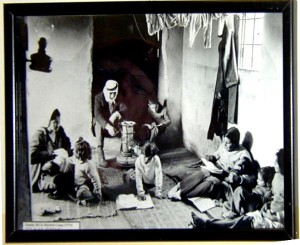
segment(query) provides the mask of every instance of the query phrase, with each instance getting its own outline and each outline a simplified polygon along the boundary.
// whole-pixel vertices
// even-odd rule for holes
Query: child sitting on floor
[[[88,142],[84,140],[81,136],[77,142],[76,141],[75,148],[75,155],[76,159],[75,164],[75,174],[74,179],[75,185],[76,197],[80,204],[86,205],[86,201],[90,201],[92,200],[100,202],[102,198],[101,185],[100,177],[94,162],[90,161],[92,158],[92,151],[91,147]]]
[[[136,159],[135,166],[135,175],[137,192],[139,200],[146,200],[144,185],[150,188],[155,186],[156,190],[155,191],[155,197],[159,199],[165,198],[162,194],[162,189],[163,179],[161,163],[159,156],[157,155],[158,149],[154,143],[147,142],[143,148],[142,154]]]
[[[261,208],[264,203],[271,201],[272,192],[271,188],[271,184],[275,173],[274,167],[268,166],[260,169],[258,173],[257,184],[255,188],[250,191],[240,186],[234,190],[232,198],[227,202],[224,203],[224,211],[222,215],[224,219],[225,218],[231,219],[249,212],[252,212]]]

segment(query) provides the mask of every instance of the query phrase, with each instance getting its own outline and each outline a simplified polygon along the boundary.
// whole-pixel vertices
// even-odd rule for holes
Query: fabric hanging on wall
[[[198,33],[201,28],[203,29],[204,48],[211,48],[212,25],[212,20],[220,18],[223,14],[192,14],[191,19],[189,25],[189,47],[192,47],[196,37]]]
[[[157,33],[166,27],[167,29],[172,28],[176,26],[185,27],[187,27],[189,23],[191,16],[191,14],[146,14],[146,18],[148,33],[151,36]]]
[[[186,28],[188,27],[189,35],[189,42],[188,47],[192,47],[196,37],[201,27],[203,30],[204,48],[211,48],[212,23],[212,19],[217,19],[224,14],[216,14],[218,13],[211,14],[206,14],[146,14],[146,19],[148,31],[148,34],[151,36],[157,33],[166,27],[168,29],[173,27],[178,26]]]
[[[211,119],[207,137],[209,139],[213,139],[214,134],[222,138],[226,134],[227,128],[227,123],[237,123],[238,101],[238,87],[239,83],[238,68],[238,42],[239,20],[239,16],[229,14],[227,15],[223,15],[219,20],[218,36],[222,38],[219,44],[218,50],[219,52],[219,64],[215,89]]]
[[[229,46],[230,52],[229,57],[232,57],[229,59],[228,66],[225,70],[226,72],[225,76],[226,80],[225,83],[228,90],[228,122],[232,123],[237,124],[238,104],[238,88],[239,83],[238,64],[238,50],[239,44],[238,40],[239,24],[239,19],[240,19],[238,15],[234,15],[229,18],[228,25],[231,31],[230,39],[227,40],[230,44],[230,48]]]
[[[157,14],[146,14],[146,18],[148,33],[151,36],[157,33],[164,28],[164,21],[161,15]]]

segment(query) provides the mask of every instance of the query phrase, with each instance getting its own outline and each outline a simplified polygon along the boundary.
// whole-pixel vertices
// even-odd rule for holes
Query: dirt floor
[[[131,229],[182,228],[186,229],[191,228],[188,224],[190,223],[192,211],[204,218],[218,218],[220,215],[220,208],[214,208],[204,214],[199,211],[191,204],[178,201],[172,201],[168,199],[159,200],[153,197],[154,208],[150,209],[136,210],[116,210],[116,197],[120,194],[126,194],[135,193],[135,187],[124,182],[123,175],[126,169],[120,168],[116,161],[116,157],[119,153],[120,145],[120,139],[106,139],[105,146],[105,151],[106,155],[109,159],[109,166],[101,171],[102,176],[105,178],[107,183],[103,185],[104,202],[100,204],[89,203],[85,206],[79,205],[70,200],[53,200],[48,198],[46,193],[34,193],[32,196],[32,221],[48,222],[53,221],[75,222],[79,224],[81,229]],[[172,167],[194,163],[199,159],[183,148],[179,148],[160,154],[163,170]],[[164,174],[163,179],[163,190],[165,194],[175,185],[175,182]],[[54,208],[58,206],[61,212],[49,215],[41,215],[41,210],[45,208]]]

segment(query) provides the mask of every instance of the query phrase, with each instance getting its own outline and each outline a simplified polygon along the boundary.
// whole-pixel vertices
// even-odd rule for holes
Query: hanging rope
[[[138,24],[136,20],[135,15],[133,15],[134,21],[137,29],[139,33],[139,34],[144,41],[147,42],[147,41],[142,34],[139,28]]]

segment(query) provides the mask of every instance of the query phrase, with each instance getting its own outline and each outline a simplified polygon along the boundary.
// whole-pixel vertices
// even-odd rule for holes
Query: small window
[[[258,71],[261,70],[261,51],[262,41],[263,21],[264,13],[245,13],[241,15],[240,22],[239,45],[239,68],[241,69]]]

